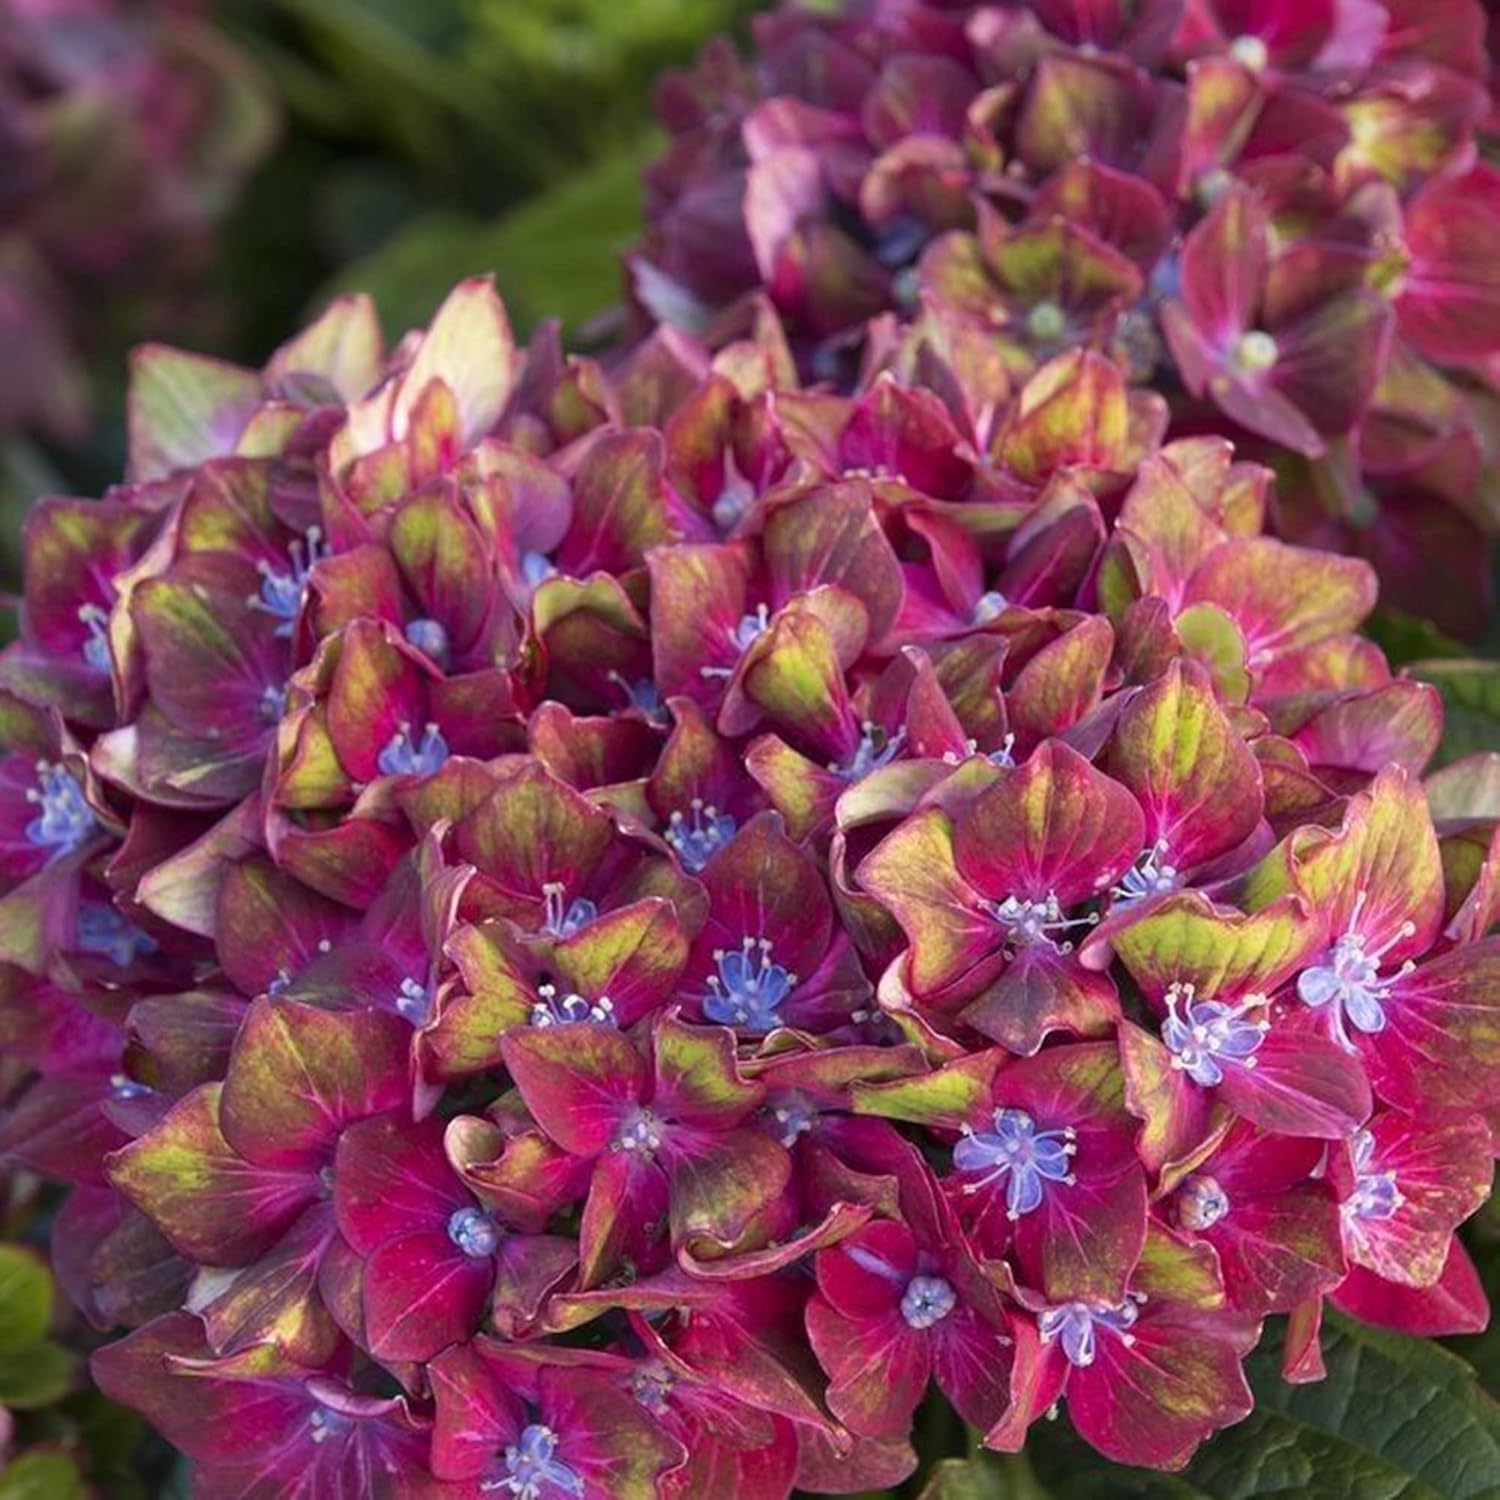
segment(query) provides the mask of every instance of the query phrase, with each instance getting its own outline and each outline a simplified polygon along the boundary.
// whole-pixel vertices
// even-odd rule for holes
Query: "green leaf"
[[[1464,1226],[1464,1237],[1477,1268],[1492,1307],[1500,1298],[1500,1197],[1492,1196],[1482,1209]],[[1482,1333],[1449,1339],[1446,1344],[1476,1368],[1483,1388],[1491,1392],[1500,1391],[1500,1319],[1492,1318],[1489,1328]],[[1495,1191],[1500,1194],[1500,1174],[1496,1175]]]
[[[1445,708],[1445,732],[1438,763],[1446,763],[1475,752],[1500,748],[1500,662],[1477,659],[1428,659],[1413,663],[1409,669],[1412,675],[1436,686],[1443,697]]]
[[[1429,621],[1403,612],[1390,606],[1382,606],[1366,624],[1363,631],[1382,648],[1393,668],[1425,658],[1457,658],[1467,655],[1465,647],[1447,637]]]
[[[374,254],[348,265],[324,296],[347,290],[364,290],[373,295],[392,334],[423,324],[448,289],[466,276],[493,271],[514,325],[522,335],[543,318],[557,316],[574,329],[618,301],[622,290],[621,251],[633,241],[640,227],[640,169],[660,149],[656,137],[646,137],[571,176],[491,225],[454,215],[435,215],[415,220]]]
[[[0,1500],[86,1500],[87,1493],[83,1478],[73,1460],[65,1455],[33,1452],[22,1456],[0,1473]]]
[[[1167,1476],[1108,1464],[1060,1424],[1038,1424],[1026,1452],[1049,1494],[1074,1500],[1252,1500],[1256,1497],[1303,1500],[1500,1500],[1500,1408],[1482,1391],[1471,1367],[1435,1344],[1401,1337],[1332,1315],[1325,1324],[1324,1346],[1329,1378],[1321,1383],[1294,1387],[1279,1380],[1280,1330],[1248,1362],[1258,1406],[1252,1417],[1209,1442],[1181,1475]]]
[[[977,1453],[966,1459],[945,1459],[933,1468],[918,1496],[918,1500],[1047,1500],[1047,1494],[1037,1482],[1023,1456]]]
[[[61,1399],[72,1388],[76,1366],[72,1353],[55,1343],[47,1341],[32,1344],[24,1348],[0,1354],[0,1405],[17,1410],[30,1410],[49,1405]]]
[[[34,1344],[43,1337],[51,1321],[53,1288],[51,1275],[42,1260],[30,1251],[14,1245],[0,1245],[0,1354],[8,1354]]]

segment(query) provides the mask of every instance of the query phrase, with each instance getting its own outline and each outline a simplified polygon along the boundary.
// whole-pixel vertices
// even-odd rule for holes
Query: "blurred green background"
[[[376,295],[389,335],[423,323],[452,282],[474,271],[494,271],[522,335],[542,316],[560,316],[574,338],[620,295],[620,255],[639,225],[639,171],[660,142],[650,118],[653,84],[666,67],[691,61],[708,36],[744,31],[751,0],[221,0],[202,12],[252,64],[278,123],[275,144],[236,196],[219,229],[193,316],[166,336],[243,363],[258,364],[333,292],[355,286]],[[92,333],[86,353],[92,408],[86,436],[62,441],[31,431],[0,433],[0,539],[8,581],[15,586],[15,528],[31,496],[46,491],[96,493],[122,473],[125,355],[135,338],[162,334],[160,305],[137,305]],[[148,9],[156,0],[119,0],[120,10]],[[0,43],[9,4],[0,0]]]

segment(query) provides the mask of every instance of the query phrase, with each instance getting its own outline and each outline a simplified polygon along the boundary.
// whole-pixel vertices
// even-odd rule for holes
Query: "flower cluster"
[[[202,273],[209,230],[227,207],[238,184],[271,142],[272,111],[264,86],[236,47],[210,24],[197,0],[8,0],[0,43],[0,147],[6,166],[0,189],[0,332],[8,352],[0,377],[0,434],[22,426],[73,437],[87,413],[89,391],[78,355],[103,335],[129,339],[112,325],[143,326],[120,299],[158,299],[152,324],[182,326],[184,307]]]
[[[202,1494],[758,1499],[885,1487],[910,1472],[912,1412],[933,1382],[992,1447],[1011,1450],[1062,1399],[1080,1433],[1111,1458],[1170,1467],[1252,1406],[1240,1364],[1270,1312],[1291,1313],[1290,1375],[1315,1377],[1321,1307],[1421,1332],[1478,1327],[1488,1310],[1455,1230],[1486,1195],[1500,1042],[1500,846],[1492,760],[1460,763],[1420,782],[1441,733],[1438,699],[1354,633],[1376,598],[1369,565],[1262,536],[1272,477],[1212,435],[1163,440],[1168,410],[1094,351],[1064,350],[1006,394],[992,344],[933,321],[905,330],[846,395],[806,385],[771,309],[718,350],[663,330],[611,367],[561,353],[548,329],[519,351],[493,288],[472,280],[388,355],[367,301],[345,298],[256,372],[154,347],[133,368],[129,480],[98,501],[45,500],[27,524],[24,633],[0,659],[0,1037],[29,1071],[0,1120],[4,1159],[73,1184],[53,1235],[59,1280],[97,1326],[131,1330],[95,1355],[95,1378],[197,1462]]]
[[[833,5],[789,3],[757,22],[750,62],[719,41],[692,72],[663,83],[658,111],[674,142],[648,175],[648,232],[631,263],[635,297],[646,317],[717,339],[737,333],[756,294],[768,295],[786,321],[805,372],[839,380],[888,335],[891,316],[934,322],[953,337],[988,338],[997,361],[1017,383],[1058,352],[1079,346],[1111,352],[1135,383],[1166,391],[1182,430],[1226,432],[1279,470],[1276,527],[1285,538],[1368,557],[1381,573],[1386,600],[1460,636],[1476,634],[1492,604],[1484,540],[1500,523],[1493,487],[1480,479],[1500,437],[1492,382],[1500,355],[1500,177],[1476,153],[1491,126],[1485,8],[1474,0],[1420,6],[1401,0],[1142,0],[1138,3],[841,0]]]

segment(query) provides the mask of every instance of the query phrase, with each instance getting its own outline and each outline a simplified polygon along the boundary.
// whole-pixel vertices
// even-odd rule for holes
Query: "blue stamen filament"
[[[636,1106],[626,1116],[619,1127],[611,1144],[611,1149],[626,1152],[649,1161],[661,1147],[663,1137],[661,1121],[647,1108]]]
[[[729,634],[729,642],[735,649],[737,656],[742,657],[750,648],[769,628],[769,610],[766,604],[760,603],[754,612],[743,615]],[[706,679],[730,679],[733,675],[735,668],[711,666],[702,666],[699,674]]]
[[[780,1024],[777,1009],[798,983],[797,976],[773,961],[771,940],[746,936],[739,950],[716,950],[713,955],[718,973],[708,978],[709,992],[704,1001],[704,1014],[711,1021],[763,1035]]]
[[[1043,1343],[1059,1342],[1068,1361],[1073,1367],[1086,1368],[1093,1364],[1097,1354],[1096,1327],[1102,1327],[1117,1335],[1126,1347],[1132,1347],[1136,1340],[1131,1330],[1139,1317],[1139,1305],[1145,1301],[1144,1293],[1131,1293],[1123,1303],[1115,1305],[1074,1301],[1043,1309],[1038,1316],[1038,1331]]]
[[[1169,850],[1165,840],[1159,840],[1144,853],[1110,892],[1116,906],[1125,906],[1156,895],[1168,893],[1177,889],[1181,882],[1179,870],[1168,860]]]
[[[784,1147],[790,1149],[803,1134],[811,1131],[816,1123],[817,1110],[800,1092],[789,1095],[780,1103],[770,1108],[769,1113],[772,1124],[772,1132]]]
[[[711,507],[711,514],[715,525],[723,535],[732,531],[756,500],[756,488],[739,470],[732,449],[726,449],[724,479],[720,493]]]
[[[1099,917],[1095,914],[1069,919],[1065,917],[1055,894],[1050,892],[1045,898],[1036,900],[1015,896],[1006,897],[1002,902],[983,902],[983,907],[994,920],[1006,929],[1006,949],[1015,949],[1045,944],[1062,953],[1071,952],[1073,944],[1069,941],[1059,942],[1054,935],[1076,927],[1090,927],[1098,923]]]
[[[717,851],[730,841],[736,830],[735,818],[698,798],[693,798],[687,817],[680,811],[672,812],[664,838],[690,873],[699,873]]]
[[[636,1372],[632,1378],[632,1391],[637,1401],[648,1410],[660,1415],[668,1409],[670,1395],[676,1382],[675,1374],[663,1364],[654,1360]]]
[[[1371,1167],[1374,1151],[1374,1137],[1369,1130],[1358,1131],[1351,1144],[1356,1183],[1341,1207],[1345,1219],[1359,1221],[1392,1219],[1407,1200],[1398,1188],[1394,1171],[1372,1171]]]
[[[617,1025],[612,1002],[608,996],[601,996],[594,1002],[575,992],[569,992],[559,998],[557,988],[548,982],[537,987],[538,1002],[531,1009],[529,1020],[531,1026],[541,1028],[582,1023]]]
[[[627,708],[635,709],[648,718],[655,719],[661,715],[662,703],[660,692],[655,683],[649,678],[640,679],[632,683],[616,670],[611,670],[607,675],[607,680],[620,689],[624,696]]]
[[[539,1424],[530,1424],[524,1428],[516,1444],[506,1448],[504,1458],[507,1472],[504,1477],[482,1482],[480,1489],[489,1492],[508,1492],[514,1500],[558,1500],[562,1497],[582,1497],[585,1493],[585,1485],[581,1476],[567,1464],[555,1456],[558,1444],[557,1434],[550,1428]]]
[[[348,1419],[338,1413],[325,1409],[319,1409],[312,1413],[308,1422],[310,1440],[315,1446],[320,1445],[335,1435],[347,1425]]]
[[[565,905],[566,888],[561,882],[548,882],[542,886],[544,907],[542,931],[554,938],[565,938],[571,936],[596,919],[598,915],[597,905],[590,899],[578,897]]]
[[[421,742],[413,742],[410,723],[403,721],[377,757],[377,766],[381,774],[391,776],[428,776],[437,772],[447,760],[450,752],[445,739],[437,725],[430,722],[425,725]]]
[[[321,528],[314,526],[307,530],[305,541],[293,539],[288,548],[289,568],[284,572],[277,570],[265,559],[256,564],[262,580],[258,594],[249,598],[249,608],[272,615],[280,622],[273,633],[280,638],[290,636],[302,604],[313,568],[327,554],[322,545]]]
[[[111,655],[107,633],[109,614],[105,609],[95,603],[87,603],[78,607],[77,618],[90,632],[82,647],[82,655],[87,664],[101,672],[108,673],[111,667]]]
[[[1165,997],[1168,1015],[1162,1026],[1162,1040],[1172,1054],[1172,1067],[1184,1071],[1198,1085],[1212,1088],[1223,1081],[1225,1064],[1252,1070],[1256,1065],[1255,1055],[1271,1025],[1264,1015],[1268,1002],[1264,995],[1252,994],[1233,1007],[1214,1000],[1197,1000],[1191,983],[1173,983]],[[1254,1022],[1244,1018],[1257,1010],[1263,1014]]]
[[[430,1018],[433,996],[429,987],[408,976],[401,981],[395,1002],[395,1010],[413,1026],[420,1027],[425,1025]]]
[[[994,1110],[992,1131],[975,1132],[966,1128],[963,1137],[954,1148],[954,1169],[960,1173],[981,1172],[984,1176],[963,1184],[962,1192],[970,1196],[1002,1180],[1006,1181],[1006,1215],[1012,1222],[1042,1205],[1048,1183],[1073,1186],[1077,1179],[1071,1168],[1077,1149],[1075,1129],[1068,1127],[1058,1130],[1038,1131],[1032,1116],[1018,1109],[1001,1108]]]
[[[1380,945],[1369,949],[1357,926],[1367,899],[1367,891],[1358,892],[1346,930],[1318,964],[1304,970],[1297,980],[1297,994],[1304,1004],[1316,1008],[1327,1006],[1333,1038],[1348,1052],[1356,1050],[1345,1026],[1346,1021],[1364,1035],[1379,1034],[1387,1024],[1384,1005],[1393,987],[1416,967],[1413,960],[1407,960],[1395,973],[1380,978],[1380,959],[1399,943],[1416,934],[1416,923],[1406,920]]]
[[[26,825],[26,838],[33,846],[50,851],[49,860],[74,854],[92,838],[99,827],[97,818],[80,785],[63,765],[37,760],[36,766],[37,787],[25,790],[26,800],[38,808],[38,814]]]
[[[904,727],[889,735],[885,730],[871,721],[862,722],[860,742],[847,762],[829,762],[827,769],[847,781],[856,782],[878,769],[890,764],[899,756],[907,740],[907,731]]]
[[[75,945],[79,951],[106,957],[117,967],[125,968],[138,956],[149,956],[157,951],[157,943],[113,906],[102,902],[90,902],[80,906],[75,928]]]

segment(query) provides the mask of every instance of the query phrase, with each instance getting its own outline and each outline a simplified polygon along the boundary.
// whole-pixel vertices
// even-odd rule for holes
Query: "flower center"
[[[1027,336],[1034,342],[1046,344],[1054,342],[1061,338],[1066,329],[1066,318],[1061,306],[1049,300],[1038,303],[1030,309],[1026,321]]]
[[[1341,1206],[1345,1216],[1358,1220],[1391,1220],[1406,1201],[1397,1185],[1394,1171],[1373,1171],[1371,1167],[1375,1144],[1372,1133],[1367,1130],[1357,1132],[1351,1145],[1356,1177],[1354,1188]]]
[[[1139,1303],[1144,1300],[1142,1294],[1133,1294],[1116,1306],[1075,1301],[1044,1309],[1038,1316],[1038,1331],[1043,1343],[1059,1341],[1065,1356],[1071,1365],[1082,1368],[1093,1364],[1097,1354],[1097,1328],[1102,1327],[1117,1335],[1128,1348],[1135,1343],[1135,1337],[1130,1331],[1139,1316]]]
[[[917,1274],[907,1285],[900,1304],[901,1313],[908,1326],[918,1330],[931,1328],[948,1316],[957,1305],[957,1296],[950,1283],[941,1277]]]
[[[424,1026],[430,1017],[433,997],[430,988],[409,976],[401,981],[395,1002],[396,1012],[415,1027]]]
[[[782,1101],[771,1108],[769,1114],[774,1123],[773,1130],[782,1145],[790,1149],[802,1135],[812,1130],[818,1113],[806,1096],[795,1092],[787,1095]]]
[[[261,579],[259,593],[249,600],[250,607],[271,615],[279,621],[273,633],[278,637],[287,637],[291,635],[295,621],[304,599],[312,569],[327,553],[322,544],[321,528],[314,526],[308,529],[305,540],[293,540],[288,548],[289,566],[286,571],[278,571],[267,561],[261,560],[256,567]]]
[[[717,851],[730,841],[737,828],[733,817],[698,798],[693,798],[687,817],[680,811],[672,812],[664,838],[690,873],[700,872]]]
[[[540,1424],[531,1424],[524,1429],[516,1445],[507,1448],[504,1457],[507,1472],[504,1477],[481,1484],[482,1490],[507,1492],[516,1500],[553,1500],[557,1497],[582,1497],[585,1493],[585,1482],[575,1470],[555,1456],[558,1439],[553,1430]]]
[[[994,1110],[992,1131],[966,1133],[953,1150],[954,1169],[962,1173],[979,1172],[985,1175],[962,1186],[964,1194],[973,1194],[1006,1179],[1006,1213],[1012,1222],[1042,1204],[1047,1183],[1073,1184],[1077,1181],[1070,1164],[1077,1151],[1076,1132],[1072,1127],[1038,1132],[1034,1119],[1022,1110],[1002,1108]]]
[[[652,1159],[662,1143],[661,1121],[648,1109],[638,1106],[632,1109],[622,1122],[612,1143],[614,1149],[629,1152],[646,1160]]]
[[[543,931],[548,935],[559,939],[571,936],[596,919],[598,915],[597,905],[587,898],[579,897],[565,904],[565,886],[559,882],[549,882],[543,885],[544,910]]]
[[[711,507],[712,519],[722,534],[732,531],[757,498],[755,487],[739,470],[732,451],[726,451],[724,481],[719,495]]]
[[[36,763],[37,787],[26,789],[26,800],[38,808],[38,814],[29,821],[25,830],[27,839],[33,846],[50,851],[49,860],[73,854],[93,836],[98,827],[98,821],[79,784],[64,766],[39,759]]]
[[[1073,919],[1066,919],[1055,894],[1050,892],[1044,899],[1029,899],[1011,895],[998,903],[988,902],[983,905],[995,921],[1005,928],[1008,946],[1019,948],[1045,944],[1060,952],[1070,952],[1073,944],[1068,941],[1059,942],[1054,935],[1079,926],[1094,926],[1100,918],[1095,914]]]
[[[1016,741],[1015,733],[1007,732],[998,748],[988,753],[988,759],[999,768],[1006,769],[1015,769],[1016,763],[1013,752]]]
[[[1345,1021],[1366,1035],[1378,1034],[1386,1027],[1384,1004],[1394,986],[1415,968],[1414,961],[1408,960],[1394,973],[1383,978],[1379,977],[1379,961],[1393,947],[1416,933],[1416,924],[1404,921],[1383,944],[1367,948],[1367,939],[1356,929],[1368,895],[1363,890],[1358,893],[1346,930],[1318,964],[1303,971],[1297,979],[1297,993],[1303,1003],[1316,1008],[1327,1007],[1334,1038],[1348,1051],[1355,1050],[1345,1026]]]
[[[740,657],[769,629],[769,608],[763,603],[752,613],[743,614],[729,634],[729,641]],[[733,668],[711,666],[702,666],[699,674],[708,679],[727,679],[733,676]]]
[[[1249,1069],[1255,1067],[1254,1053],[1260,1048],[1270,1024],[1263,1014],[1267,1003],[1265,995],[1251,994],[1235,1007],[1217,1001],[1196,999],[1193,984],[1172,984],[1166,995],[1168,1014],[1162,1026],[1162,1040],[1173,1054],[1172,1066],[1186,1071],[1193,1081],[1208,1088],[1223,1082],[1225,1064]],[[1245,1019],[1254,1011],[1263,1012],[1258,1020]]]
[[[430,722],[425,725],[421,742],[413,741],[410,723],[402,723],[377,758],[378,769],[385,776],[430,776],[439,770],[449,757],[449,748],[438,726]]]
[[[1009,606],[1009,602],[1004,594],[998,590],[988,590],[982,594],[976,602],[972,614],[972,623],[976,625],[984,625],[998,618]]]
[[[258,707],[258,713],[261,720],[268,724],[277,724],[286,712],[287,690],[285,686],[268,685],[263,690]]]
[[[308,1421],[308,1437],[315,1446],[320,1445],[332,1438],[347,1425],[348,1419],[338,1413],[325,1409],[319,1409],[312,1413]]]
[[[1264,40],[1258,36],[1246,34],[1235,38],[1228,50],[1233,59],[1252,72],[1260,73],[1267,67],[1269,60],[1269,50]]]
[[[617,671],[611,670],[607,679],[621,689],[626,701],[626,707],[638,710],[648,718],[655,718],[661,715],[662,702],[659,690],[653,680],[645,678],[630,682]]]
[[[405,639],[418,650],[422,652],[439,667],[447,668],[450,658],[450,639],[446,627],[436,619],[424,617],[410,621],[404,628]]]
[[[1269,334],[1261,330],[1250,330],[1241,335],[1232,349],[1230,360],[1241,371],[1248,374],[1261,374],[1271,369],[1279,360],[1279,349],[1275,339]]]
[[[637,1371],[632,1378],[632,1391],[637,1401],[648,1410],[658,1415],[667,1411],[670,1395],[676,1380],[672,1371],[658,1361],[653,1361]]]
[[[86,603],[78,608],[77,617],[90,632],[82,647],[83,659],[92,667],[101,672],[108,673],[111,667],[111,655],[107,636],[108,612],[95,603]]]
[[[1195,1174],[1189,1178],[1180,1190],[1176,1199],[1178,1221],[1181,1226],[1192,1231],[1206,1230],[1218,1223],[1228,1214],[1231,1205],[1227,1194],[1213,1177],[1205,1174]]]
[[[899,755],[906,742],[907,732],[904,727],[889,737],[882,728],[870,721],[863,721],[861,728],[861,738],[859,744],[848,761],[843,764],[829,762],[828,769],[846,781],[856,782],[877,769],[889,764]]]
[[[575,992],[559,996],[555,986],[549,983],[537,987],[539,1001],[531,1008],[530,1024],[535,1027],[547,1027],[580,1023],[617,1024],[612,1003],[608,996],[602,996],[594,1002]]]
[[[1159,841],[1143,854],[1112,890],[1111,895],[1116,905],[1125,906],[1156,895],[1169,893],[1179,888],[1181,881],[1180,873],[1168,859],[1168,848],[1164,839]]]
[[[545,554],[535,551],[524,554],[520,560],[520,572],[522,579],[529,589],[535,590],[540,584],[556,574],[557,569]]]
[[[497,1225],[480,1209],[470,1206],[455,1209],[447,1222],[448,1239],[467,1257],[481,1259],[494,1254],[500,1243],[501,1233]]]
[[[116,967],[125,968],[138,956],[148,956],[158,951],[156,942],[115,908],[107,903],[88,903],[80,906],[75,929],[75,946],[79,951],[108,958]]]
[[[768,1032],[778,1024],[777,1008],[797,984],[797,976],[773,961],[771,940],[745,937],[739,950],[714,950],[717,974],[708,978],[710,992],[704,999],[704,1013],[710,1021],[758,1033]]]

